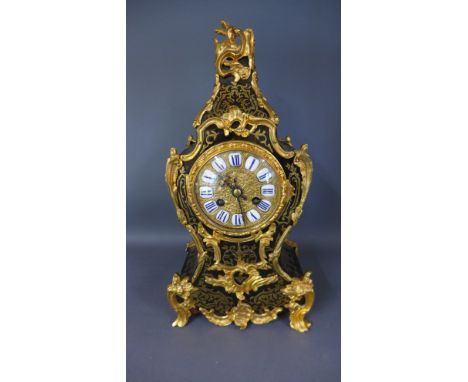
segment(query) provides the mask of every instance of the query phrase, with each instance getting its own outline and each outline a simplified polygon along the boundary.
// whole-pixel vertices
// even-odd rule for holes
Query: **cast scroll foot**
[[[282,293],[286,295],[289,299],[289,302],[284,306],[289,309],[290,328],[291,328],[300,332],[305,332],[310,328],[311,324],[308,320],[305,319],[305,315],[309,312],[313,305],[315,296],[310,272],[306,272],[301,278],[293,278],[290,283],[286,287],[282,289]]]
[[[194,306],[190,296],[192,291],[197,289],[190,282],[188,277],[182,278],[179,274],[175,273],[173,277],[171,284],[168,285],[167,292],[167,297],[170,304],[177,313],[177,318],[172,324],[173,327],[182,327],[186,325],[191,315],[191,310]]]

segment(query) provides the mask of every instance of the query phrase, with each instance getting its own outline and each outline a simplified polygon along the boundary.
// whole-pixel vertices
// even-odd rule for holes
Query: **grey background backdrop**
[[[284,1],[179,1],[159,1],[129,0],[127,4],[127,378],[128,382],[183,381],[314,381],[340,381],[340,3],[336,0]],[[303,268],[312,271],[316,292],[316,304],[308,316],[314,324],[309,332],[301,334],[290,329],[285,315],[269,325],[248,327],[244,332],[233,326],[222,328],[211,325],[202,317],[194,317],[184,329],[173,329],[170,324],[176,316],[166,302],[165,291],[173,273],[179,271],[183,263],[185,243],[190,237],[177,219],[164,180],[165,163],[170,147],[183,148],[188,134],[193,132],[191,125],[193,118],[211,94],[214,78],[214,28],[218,27],[220,18],[242,28],[254,28],[256,43],[255,55],[260,87],[280,117],[279,136],[291,135],[295,146],[308,142],[314,165],[313,182],[302,218],[290,236],[298,242]]]

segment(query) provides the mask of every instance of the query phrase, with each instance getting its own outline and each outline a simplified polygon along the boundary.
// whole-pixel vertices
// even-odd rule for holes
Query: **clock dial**
[[[249,149],[253,145],[243,143],[242,149],[228,150],[217,150],[215,155],[204,157],[198,164],[193,177],[193,196],[203,219],[215,228],[220,228],[237,234],[257,228],[266,224],[277,214],[282,199],[281,195],[284,179],[284,174],[279,164],[271,154],[261,148]]]

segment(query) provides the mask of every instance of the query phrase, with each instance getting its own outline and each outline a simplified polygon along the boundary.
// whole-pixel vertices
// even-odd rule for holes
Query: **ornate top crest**
[[[214,89],[210,98],[194,120],[193,127],[197,128],[207,119],[213,117],[220,117],[224,114],[231,112],[233,108],[238,109],[240,113],[254,117],[267,119],[276,125],[279,123],[279,118],[260,91],[257,81],[257,76],[254,59],[254,34],[252,29],[248,28],[244,30],[237,28],[222,20],[220,28],[215,29],[216,33],[224,37],[221,41],[214,39],[215,49],[215,63],[216,73]]]
[[[252,29],[249,28],[242,31],[223,20],[221,22],[222,27],[215,30],[216,33],[225,37],[223,41],[214,40],[215,46],[215,52],[216,56],[215,63],[217,74],[222,77],[233,75],[235,83],[241,79],[246,81],[250,76],[254,68],[254,37]],[[245,58],[244,62],[241,61]]]

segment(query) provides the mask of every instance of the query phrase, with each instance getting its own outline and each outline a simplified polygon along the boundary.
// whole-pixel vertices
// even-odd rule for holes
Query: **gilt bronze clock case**
[[[167,162],[166,179],[178,218],[193,238],[186,246],[186,257],[181,272],[175,274],[167,290],[168,300],[178,315],[172,326],[184,327],[191,315],[200,313],[215,325],[224,326],[233,323],[243,329],[250,323],[263,324],[273,321],[282,310],[289,310],[290,327],[301,332],[307,331],[311,324],[304,317],[314,303],[314,292],[310,272],[303,273],[297,257],[297,245],[286,237],[300,217],[312,178],[312,163],[305,144],[296,150],[292,145],[290,138],[278,139],[276,131],[279,119],[259,89],[254,61],[254,38],[252,29],[240,30],[223,21],[216,32],[223,37],[222,41],[215,40],[215,58],[216,76],[213,94],[194,120],[195,136],[190,135],[185,150],[179,154],[173,147]]]

